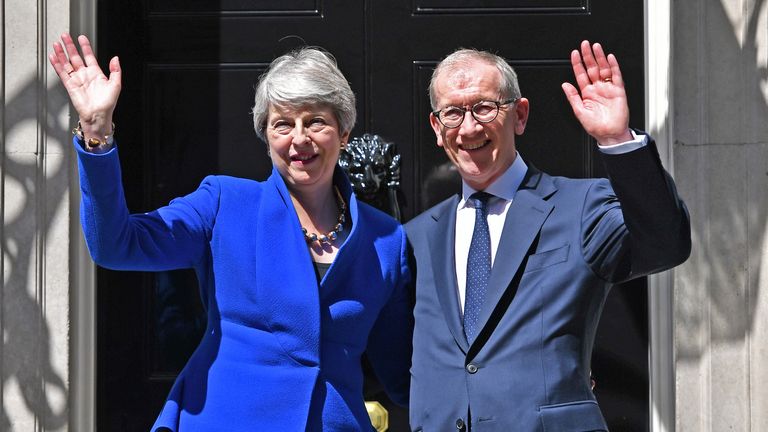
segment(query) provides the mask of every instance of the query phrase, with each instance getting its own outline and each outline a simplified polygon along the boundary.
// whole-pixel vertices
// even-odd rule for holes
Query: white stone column
[[[674,94],[674,157],[678,186],[690,209],[694,244],[691,259],[676,272],[675,291],[676,431],[768,431],[768,226],[768,24],[766,20],[767,3],[763,0],[682,0],[673,3]]]
[[[69,130],[72,122],[67,98],[47,60],[52,42],[71,27],[73,13],[69,1],[45,0],[6,0],[0,11],[3,29],[0,51],[0,96],[2,100],[0,155],[0,214],[2,218],[0,270],[3,278],[0,294],[0,326],[3,338],[0,352],[1,396],[0,431],[36,431],[92,430],[78,427],[91,423],[73,418],[72,393],[76,387],[80,399],[90,388],[71,384],[73,376],[81,377],[82,371],[70,361],[84,356],[71,356],[74,342],[82,344],[84,338],[75,333],[83,324],[74,314],[81,312],[72,302],[82,296],[78,290],[92,294],[92,284],[87,285],[92,268],[81,260],[80,235],[76,223],[76,199],[70,194],[74,172]],[[88,416],[93,410],[91,406],[84,410]]]
[[[671,0],[645,0],[645,7],[646,121],[646,129],[655,139],[663,164],[670,173],[675,176],[673,152],[673,131],[671,107],[674,102],[672,84],[672,69],[673,58],[670,37],[672,27]],[[648,277],[649,331],[650,338],[649,355],[649,399],[649,423],[651,432],[673,432],[675,423],[674,348],[673,336],[674,308],[673,296],[674,288],[674,269]]]

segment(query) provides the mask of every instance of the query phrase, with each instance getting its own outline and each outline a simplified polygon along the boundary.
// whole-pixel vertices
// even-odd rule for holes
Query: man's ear
[[[515,105],[516,118],[515,125],[515,134],[522,135],[526,127],[529,113],[529,100],[526,98],[520,98]]]
[[[433,113],[429,113],[430,124],[436,136],[438,146],[443,147],[444,143],[443,144],[442,129],[439,120],[435,117]]]

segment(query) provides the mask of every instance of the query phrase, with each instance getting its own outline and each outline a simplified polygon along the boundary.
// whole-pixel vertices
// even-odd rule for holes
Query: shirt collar
[[[515,159],[510,167],[498,178],[485,189],[485,192],[489,193],[506,201],[512,201],[523,180],[528,169],[527,165],[523,160],[518,151]],[[462,181],[462,198],[458,208],[462,208],[470,196],[477,191],[468,185],[466,182]]]

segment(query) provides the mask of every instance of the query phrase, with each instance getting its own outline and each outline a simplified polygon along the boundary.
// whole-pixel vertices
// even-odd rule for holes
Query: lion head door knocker
[[[354,137],[340,154],[339,162],[340,167],[346,172],[358,197],[365,202],[391,215],[397,220],[401,220],[401,213],[398,199],[400,183],[400,155],[396,153],[396,149],[394,143],[386,142],[378,135],[365,134],[361,137]]]

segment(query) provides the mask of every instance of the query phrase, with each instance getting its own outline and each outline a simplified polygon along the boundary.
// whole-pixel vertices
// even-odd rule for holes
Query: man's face
[[[438,146],[442,147],[451,161],[457,168],[462,178],[468,185],[477,190],[483,190],[501,175],[513,162],[516,156],[515,135],[523,134],[528,116],[528,99],[522,98],[515,103],[501,106],[497,117],[489,123],[478,123],[469,111],[465,114],[464,119],[460,126],[452,129],[444,127],[434,115],[430,114],[430,123],[436,135]],[[501,74],[495,66],[479,61],[467,66],[458,66],[439,75],[434,88],[437,104],[436,109],[442,109],[449,106],[462,107],[468,110],[479,101],[502,101],[505,96],[499,94]]]

